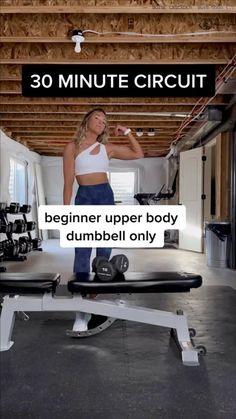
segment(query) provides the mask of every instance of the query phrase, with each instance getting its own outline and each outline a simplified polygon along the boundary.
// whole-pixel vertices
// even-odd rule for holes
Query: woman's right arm
[[[63,197],[63,201],[64,205],[70,205],[74,180],[75,166],[75,161],[74,157],[75,153],[75,147],[74,143],[70,143],[68,144],[67,144],[64,150],[63,157],[63,164],[64,182]]]

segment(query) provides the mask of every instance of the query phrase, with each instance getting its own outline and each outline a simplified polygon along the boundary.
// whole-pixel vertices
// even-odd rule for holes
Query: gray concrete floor
[[[129,259],[130,264],[129,271],[143,271],[147,272],[156,271],[183,271],[197,273],[202,275],[204,285],[217,285],[230,286],[236,290],[236,270],[213,268],[207,267],[206,255],[198,253],[176,249],[114,249],[112,254],[118,254],[122,253],[126,254]],[[27,260],[23,262],[4,262],[8,272],[59,272],[61,275],[61,283],[66,283],[72,272],[74,253],[73,249],[60,247],[59,239],[51,239],[44,242],[42,246],[43,252],[34,251],[27,255]],[[91,260],[95,255],[95,251],[93,251]]]

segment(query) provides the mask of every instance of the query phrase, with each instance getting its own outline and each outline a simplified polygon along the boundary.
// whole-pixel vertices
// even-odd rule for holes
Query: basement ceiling
[[[93,0],[82,1],[72,0],[1,0],[1,36],[0,93],[1,97],[0,110],[1,128],[7,135],[41,155],[60,156],[66,143],[72,140],[74,133],[84,114],[93,107],[102,107],[108,114],[111,142],[122,144],[128,143],[126,138],[115,137],[113,133],[115,125],[119,123],[134,130],[143,128],[143,136],[137,138],[143,148],[146,157],[165,156],[169,153],[171,144],[186,136],[197,124],[196,115],[203,112],[206,106],[215,106],[222,110],[227,107],[236,91],[235,55],[236,51],[236,9],[234,0],[163,0],[147,1],[117,0],[113,1]],[[218,92],[214,98],[178,98],[174,97],[140,98],[28,98],[21,95],[21,64],[44,64],[173,64],[216,64]],[[79,54],[75,53],[70,33],[73,29],[89,30],[100,33],[87,33]],[[155,136],[147,136],[149,127],[154,129]]]

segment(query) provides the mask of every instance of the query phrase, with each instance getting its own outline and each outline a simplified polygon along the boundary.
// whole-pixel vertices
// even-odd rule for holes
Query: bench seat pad
[[[55,292],[56,288],[60,281],[60,273],[1,273],[0,278],[0,293],[8,294],[41,294],[45,292]]]
[[[127,272],[125,275],[119,274],[110,282],[102,282],[97,278],[95,274],[81,273],[74,274],[70,279],[68,283],[68,290],[73,293],[96,293],[100,294],[107,293],[152,293],[175,292],[188,292],[192,288],[197,288],[201,286],[202,282],[202,277],[196,274],[181,272]]]

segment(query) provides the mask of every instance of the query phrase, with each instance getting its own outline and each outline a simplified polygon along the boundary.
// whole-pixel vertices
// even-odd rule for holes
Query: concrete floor
[[[112,255],[123,253],[128,256],[130,264],[129,271],[183,271],[196,273],[202,275],[204,285],[219,285],[230,286],[236,290],[236,270],[213,268],[207,267],[206,255],[193,252],[174,249],[114,249]],[[60,247],[59,239],[51,239],[44,242],[42,246],[43,252],[34,251],[27,255],[27,261],[21,262],[4,262],[8,272],[59,272],[61,275],[61,283],[66,283],[72,272],[74,253],[73,249]],[[91,260],[95,255],[95,251],[93,251]]]

